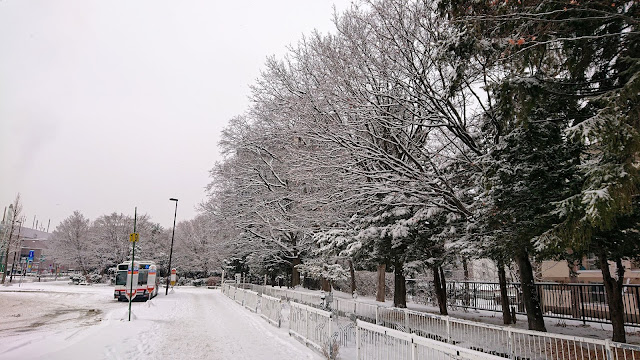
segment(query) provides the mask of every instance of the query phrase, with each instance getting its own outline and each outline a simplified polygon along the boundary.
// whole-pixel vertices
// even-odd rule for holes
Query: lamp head
[[[176,201],[177,203],[178,199],[174,198],[171,198],[168,200],[172,201]]]

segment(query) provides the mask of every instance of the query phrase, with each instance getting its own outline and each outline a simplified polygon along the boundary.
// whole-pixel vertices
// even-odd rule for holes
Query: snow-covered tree
[[[193,219],[178,223],[176,230],[176,240],[175,263],[181,270],[196,274],[200,274],[205,277],[210,275],[214,271],[219,272],[222,268],[222,257],[223,255],[220,236],[214,220],[203,214],[199,214]]]
[[[65,262],[79,267],[79,268],[85,276],[98,265],[96,260],[95,253],[92,248],[93,245],[90,236],[90,228],[91,222],[78,211],[74,211],[74,213],[62,221],[53,232],[50,239],[51,243],[50,248],[54,257],[60,262]]]
[[[6,271],[10,249],[15,248],[19,249],[21,243],[19,238],[16,233],[19,226],[21,226],[20,217],[22,209],[22,204],[20,200],[20,194],[17,194],[13,203],[9,206],[8,211],[5,215],[4,226],[0,235],[0,251],[2,251],[2,262],[1,267],[3,270],[1,284],[5,282],[7,270]]]

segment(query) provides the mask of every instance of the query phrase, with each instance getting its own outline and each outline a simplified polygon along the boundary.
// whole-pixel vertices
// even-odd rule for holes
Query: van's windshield
[[[126,269],[125,271],[118,271],[116,277],[116,285],[126,285],[127,273]]]

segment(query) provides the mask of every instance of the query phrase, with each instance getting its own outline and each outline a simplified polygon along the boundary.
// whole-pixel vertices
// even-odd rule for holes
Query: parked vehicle
[[[154,297],[158,294],[159,284],[159,278],[157,275],[157,267],[153,261],[134,261],[132,270],[131,266],[132,264],[130,261],[121,263],[117,267],[114,295],[114,299],[121,301],[128,301],[127,294],[132,291],[132,300],[148,300]],[[131,284],[132,279],[134,283],[132,287]]]

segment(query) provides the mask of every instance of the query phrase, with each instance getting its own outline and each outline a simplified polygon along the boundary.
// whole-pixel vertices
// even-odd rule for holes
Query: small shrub
[[[212,276],[213,277],[208,277],[206,280],[206,285],[209,286],[216,286],[220,285],[220,277]]]
[[[328,360],[336,360],[338,357],[340,346],[337,340],[329,340],[327,344],[322,348],[323,356]]]

